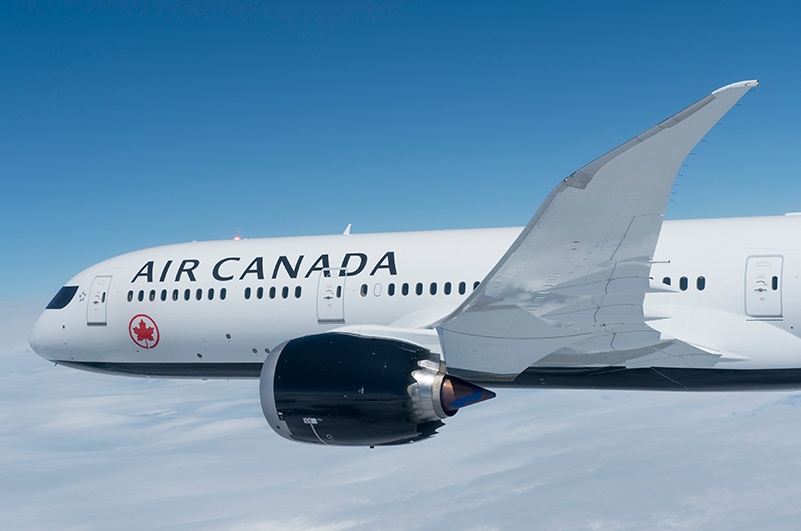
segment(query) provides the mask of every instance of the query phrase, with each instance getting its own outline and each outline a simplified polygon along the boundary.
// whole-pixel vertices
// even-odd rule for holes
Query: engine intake
[[[459,408],[495,397],[494,393],[445,373],[439,356],[418,345],[393,339],[365,337],[343,333],[326,333],[291,340],[274,349],[265,361],[260,380],[260,398],[265,417],[274,431],[289,440],[328,445],[367,446],[403,444],[431,437],[442,424],[441,420],[455,414]]]

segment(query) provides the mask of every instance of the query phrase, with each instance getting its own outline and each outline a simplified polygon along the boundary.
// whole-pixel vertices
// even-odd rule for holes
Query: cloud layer
[[[274,435],[261,416],[256,381],[194,381],[137,379],[90,374],[49,365],[24,347],[0,356],[0,520],[5,528],[91,528],[246,529],[424,529],[433,528],[502,529],[529,527],[556,529],[731,528],[786,528],[800,521],[801,455],[796,435],[801,395],[789,393],[681,393],[532,390],[502,391],[497,399],[459,412],[434,439],[405,447],[366,449],[328,448],[294,444]]]

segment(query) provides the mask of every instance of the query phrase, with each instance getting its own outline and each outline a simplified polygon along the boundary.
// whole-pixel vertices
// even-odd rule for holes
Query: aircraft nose
[[[68,354],[68,341],[67,326],[76,323],[76,318],[78,314],[74,311],[75,305],[69,306],[80,286],[79,281],[62,287],[40,315],[31,331],[29,338],[29,343],[31,347],[39,356],[52,361],[64,360]]]
[[[64,338],[59,335],[56,323],[46,315],[44,312],[37,320],[32,329],[29,338],[29,344],[33,351],[44,359],[52,360],[56,350],[59,346],[64,344]]]

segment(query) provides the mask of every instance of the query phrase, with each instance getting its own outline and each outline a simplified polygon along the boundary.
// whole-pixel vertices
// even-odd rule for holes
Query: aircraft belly
[[[622,366],[610,366],[597,368],[553,367],[548,368],[530,367],[511,382],[491,382],[490,387],[598,389],[625,390],[699,391],[790,390],[801,389],[801,368],[745,369],[695,368],[661,367],[626,368]],[[467,378],[479,384],[481,379]]]

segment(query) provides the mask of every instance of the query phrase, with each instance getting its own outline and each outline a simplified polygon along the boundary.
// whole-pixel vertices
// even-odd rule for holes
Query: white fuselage
[[[403,329],[425,328],[453,311],[488,273],[520,233],[520,228],[484,229],[197,242],[152,248],[119,256],[86,269],[66,283],[77,288],[71,301],[63,308],[45,310],[32,331],[31,344],[45,359],[89,369],[175,376],[255,376],[268,351],[286,340],[352,325],[380,325]],[[801,216],[790,216],[664,222],[651,270],[653,292],[646,294],[644,306],[647,323],[668,338],[677,338],[717,357],[728,369],[801,368],[801,341],[797,332],[801,315],[801,244]],[[591,359],[559,361],[559,366],[596,366],[613,363]],[[655,366],[694,366],[695,360],[670,358]],[[136,369],[160,364],[171,368],[163,373]],[[195,368],[182,373],[181,366]]]

